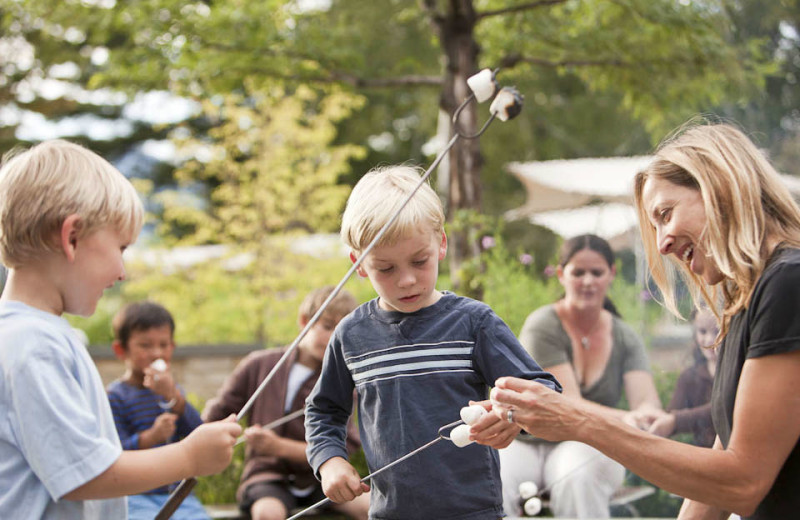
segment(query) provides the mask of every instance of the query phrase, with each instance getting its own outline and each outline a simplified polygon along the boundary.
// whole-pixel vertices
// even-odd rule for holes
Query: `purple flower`
[[[545,276],[549,278],[550,277],[554,276],[557,272],[555,267],[551,265],[549,265],[545,267],[543,272]]]
[[[519,261],[524,265],[530,265],[533,261],[533,256],[529,254],[525,253],[519,256]]]
[[[495,239],[491,236],[487,235],[487,236],[482,237],[481,244],[483,249],[489,249],[495,246]]]
[[[649,301],[653,299],[652,295],[649,290],[645,289],[640,292],[639,297],[640,301],[645,302]]]

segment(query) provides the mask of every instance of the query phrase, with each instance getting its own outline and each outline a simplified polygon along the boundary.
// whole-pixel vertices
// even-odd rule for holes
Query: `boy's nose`
[[[405,272],[401,274],[397,284],[401,287],[406,287],[410,286],[414,284],[416,280],[415,276],[410,272]]]

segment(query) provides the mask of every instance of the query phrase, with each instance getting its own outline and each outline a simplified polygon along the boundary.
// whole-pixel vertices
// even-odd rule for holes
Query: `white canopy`
[[[648,165],[652,158],[648,156],[593,158],[509,163],[505,168],[520,180],[527,192],[527,201],[521,206],[506,212],[505,217],[510,220],[528,218],[532,223],[546,227],[565,238],[591,232],[609,240],[615,248],[632,247],[637,231],[637,219],[632,205],[633,179],[636,173]],[[800,179],[786,175],[781,176],[794,197],[800,197]]]

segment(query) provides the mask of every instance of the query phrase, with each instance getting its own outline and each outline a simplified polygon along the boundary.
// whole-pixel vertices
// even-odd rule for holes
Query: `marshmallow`
[[[542,508],[542,502],[540,498],[536,497],[533,497],[527,500],[526,500],[523,506],[523,510],[527,516],[536,516],[541,512]]]
[[[152,362],[150,366],[152,369],[158,372],[162,372],[166,371],[168,367],[166,362],[162,359],[159,358]]]
[[[475,95],[477,101],[481,103],[491,98],[497,90],[498,85],[497,84],[490,69],[486,68],[466,80],[469,87]]]
[[[470,430],[470,426],[465,424],[457,426],[450,432],[450,439],[457,447],[461,448],[466,446],[474,442],[469,440]]]
[[[490,112],[504,122],[514,117],[520,113],[522,108],[523,98],[521,94],[515,89],[511,87],[503,87],[490,106]]]
[[[487,414],[486,410],[482,406],[478,405],[473,405],[461,408],[460,413],[461,420],[468,425],[472,425],[476,423],[480,418]]]
[[[531,481],[525,481],[519,484],[519,490],[520,498],[524,501],[536,496],[538,493],[538,487],[536,483]]]

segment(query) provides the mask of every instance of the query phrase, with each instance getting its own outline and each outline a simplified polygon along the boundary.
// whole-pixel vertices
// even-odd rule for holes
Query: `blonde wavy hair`
[[[62,140],[53,140],[43,142],[25,151],[15,150],[5,156],[0,171],[0,261],[9,268],[17,268],[37,258],[45,251],[58,251],[58,233],[65,219],[74,214],[80,216],[79,236],[86,236],[104,226],[110,226],[134,239],[141,229],[144,215],[142,203],[134,187],[116,168],[95,153],[79,145]]]
[[[720,123],[714,124],[692,122],[660,145],[651,164],[635,176],[634,195],[644,248],[652,277],[663,295],[665,307],[679,316],[674,291],[675,274],[679,274],[685,279],[696,307],[704,300],[721,320],[721,338],[727,333],[731,317],[748,306],[755,285],[765,268],[771,252],[769,248],[774,241],[793,246],[800,246],[800,210],[779,175],[767,159],[743,132],[730,124]],[[700,191],[707,222],[702,237],[702,246],[724,277],[723,283],[710,287],[684,264],[671,255],[666,258],[659,253],[655,228],[651,223],[642,199],[645,182],[652,177]]]
[[[421,181],[420,169],[408,166],[399,165],[378,168],[371,170],[360,179],[351,192],[343,215],[340,236],[344,243],[356,253],[362,252],[397,211],[408,196]],[[425,181],[389,227],[377,245],[390,245],[427,226],[433,233],[441,233],[444,228],[444,213],[441,200],[430,185]]]

